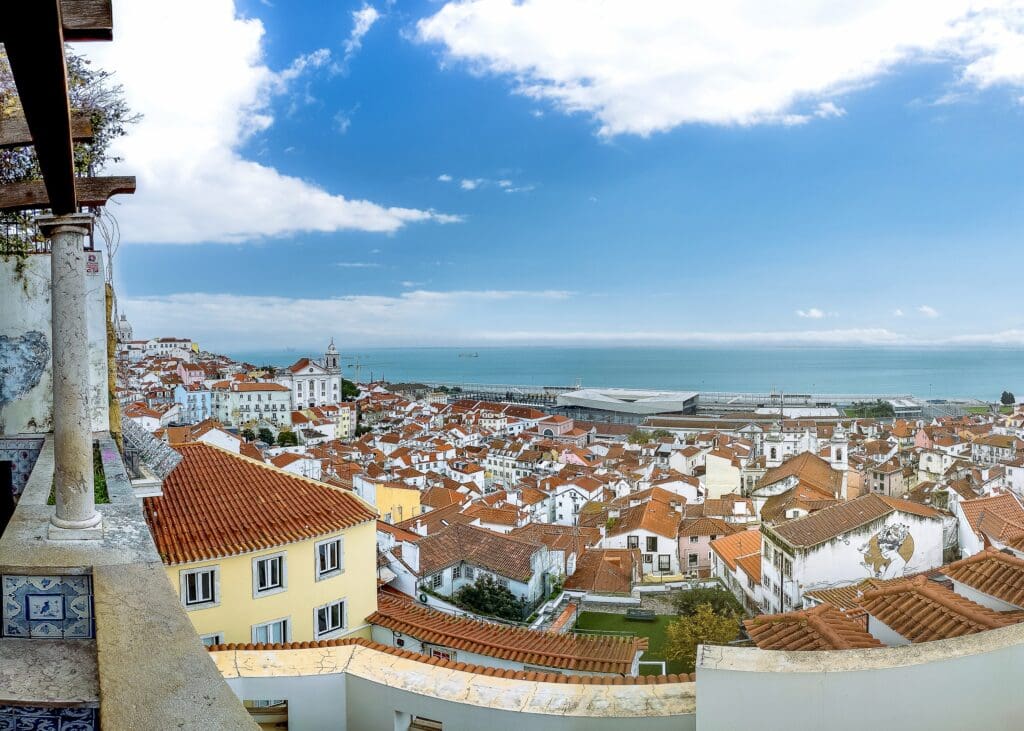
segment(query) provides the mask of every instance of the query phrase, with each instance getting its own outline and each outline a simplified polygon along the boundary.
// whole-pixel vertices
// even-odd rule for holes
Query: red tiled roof
[[[450,661],[437,657],[431,657],[399,648],[392,647],[361,638],[346,638],[342,639],[306,642],[274,643],[221,644],[207,647],[208,652],[270,651],[314,649],[339,646],[357,645],[426,664],[470,673],[503,678],[562,684],[634,685],[654,685],[695,682],[695,674],[679,674],[635,676],[573,675],[504,669]]]
[[[1024,560],[997,550],[992,547],[970,557],[950,564],[941,569],[942,573],[949,578],[966,585],[975,590],[1019,607],[1024,607]]]
[[[540,544],[500,534],[484,528],[456,523],[418,540],[421,575],[433,574],[463,561],[492,571],[504,577],[526,583],[534,573],[532,556],[544,547]],[[398,525],[407,527],[407,522]]]
[[[824,604],[814,608],[782,614],[761,616],[743,621],[747,632],[759,649],[770,650],[801,651],[859,649],[882,647],[882,643],[866,631],[862,615],[858,621],[831,605]]]
[[[144,498],[144,513],[164,563],[171,565],[215,558],[260,550],[339,531],[376,518],[376,513],[353,494],[276,468],[207,444],[193,443],[178,446],[182,460],[163,483],[163,496]]]
[[[640,579],[642,560],[639,549],[591,549],[584,551],[577,561],[575,573],[565,580],[564,589],[569,590],[627,594],[631,592],[634,581]]]
[[[408,634],[423,642],[496,658],[533,665],[586,672],[630,674],[636,654],[647,649],[647,639],[612,636],[591,637],[569,634],[558,634],[515,627],[509,627],[479,620],[453,616],[385,595],[378,595],[378,610],[367,618],[368,623]]]
[[[735,570],[737,558],[753,554],[759,554],[761,546],[761,532],[757,530],[743,530],[736,533],[711,541],[709,547],[724,560],[731,570]]]
[[[962,636],[1021,622],[1020,612],[1000,613],[978,604],[923,576],[912,579],[896,583],[884,588],[865,592],[860,604],[868,614],[911,642],[916,643]]]
[[[938,518],[940,514],[934,509],[903,499],[886,497],[871,493],[846,502],[838,504],[776,526],[772,529],[779,537],[793,546],[814,546],[847,532],[880,519],[896,510],[929,518]]]

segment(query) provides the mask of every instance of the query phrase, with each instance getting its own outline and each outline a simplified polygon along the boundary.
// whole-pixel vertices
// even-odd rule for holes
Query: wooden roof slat
[[[32,145],[33,141],[27,122],[22,111],[18,109],[17,111],[0,117],[0,149]],[[91,121],[91,115],[83,111],[73,111],[71,118],[71,129],[73,140],[81,142],[87,142],[92,140],[94,134]]]
[[[5,4],[0,15],[0,26],[7,29],[3,40],[25,118],[30,129],[46,190],[44,198],[56,216],[77,212],[78,206],[76,196],[70,114],[59,0],[24,0]]]
[[[86,41],[109,41],[113,39],[113,27],[112,0],[60,0],[61,13],[64,39],[69,42]]]
[[[112,195],[134,193],[136,188],[136,180],[134,176],[112,176],[110,177],[76,178],[77,188],[77,204],[84,207],[103,206]],[[25,181],[0,186],[0,210],[17,210],[51,208],[56,212],[56,206],[51,206],[44,181]],[[72,211],[60,211],[66,213]]]

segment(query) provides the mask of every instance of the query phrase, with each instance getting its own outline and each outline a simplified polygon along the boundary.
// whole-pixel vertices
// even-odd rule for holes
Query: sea
[[[372,378],[394,382],[464,383],[545,386],[624,387],[671,390],[758,392],[777,390],[792,393],[912,395],[922,399],[976,399],[996,402],[1005,389],[1024,399],[1024,348],[869,348],[751,347],[743,348],[689,347],[395,347],[342,349],[342,366],[346,378],[366,381]],[[230,357],[260,365],[286,366],[303,356],[318,354],[303,350],[231,352]]]

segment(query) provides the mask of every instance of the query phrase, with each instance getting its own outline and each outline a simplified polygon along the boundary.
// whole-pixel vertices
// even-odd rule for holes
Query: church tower
[[[335,374],[340,372],[339,361],[339,354],[332,338],[325,355],[324,362],[324,366],[330,373]]]
[[[837,423],[829,443],[829,460],[831,468],[842,473],[841,499],[847,499],[848,461],[848,454],[849,440],[846,432],[842,425]]]
[[[765,439],[765,464],[768,469],[774,468],[782,464],[783,460],[784,444],[780,424],[777,422],[772,425],[770,433]]]

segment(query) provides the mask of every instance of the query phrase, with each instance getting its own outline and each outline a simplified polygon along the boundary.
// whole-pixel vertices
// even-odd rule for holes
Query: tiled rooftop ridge
[[[385,645],[361,638],[281,643],[235,643],[214,645],[207,648],[208,652],[298,650],[355,645],[432,665],[482,675],[512,679],[565,684],[624,685],[655,685],[696,682],[696,673],[640,676],[574,675],[503,669],[451,661]]]

